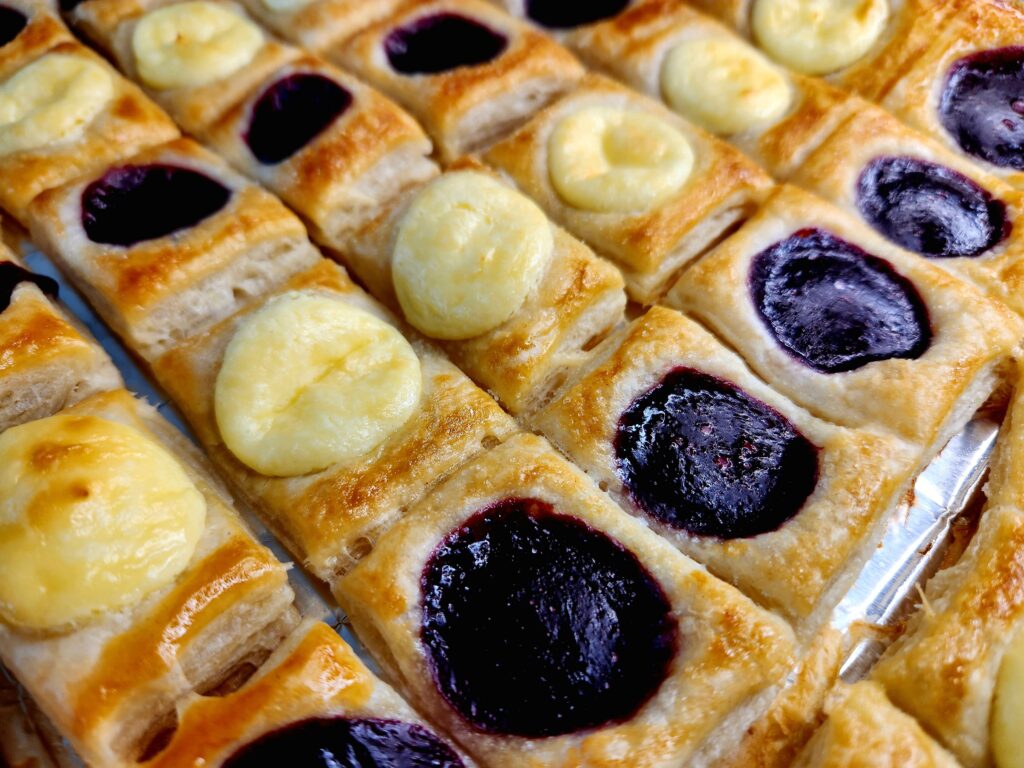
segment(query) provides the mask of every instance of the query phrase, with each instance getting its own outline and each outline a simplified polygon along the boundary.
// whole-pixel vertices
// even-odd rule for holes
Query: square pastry
[[[477,162],[461,161],[439,177],[400,198],[354,238],[342,258],[376,297],[399,313],[421,333],[440,342],[452,360],[516,414],[536,408],[556,390],[570,370],[587,359],[589,349],[621,321],[626,302],[621,272],[551,222],[535,203]]]
[[[601,76],[590,75],[571,93],[554,102],[508,138],[491,147],[484,159],[509,175],[526,194],[538,201],[553,219],[622,267],[630,297],[640,303],[653,304],[667,289],[678,272],[753,213],[772,181],[759,167],[734,148],[699,129],[652,100]]]
[[[1019,4],[1010,0],[973,0],[947,5],[960,9],[931,37],[931,45],[908,66],[891,72],[891,85],[878,96],[881,104],[910,126],[934,137],[949,148],[1017,186],[1024,186],[1024,119],[1021,113],[1019,98],[1024,80],[1024,11]]]
[[[915,720],[899,710],[887,699],[883,690],[875,683],[861,682],[851,686],[844,686],[836,690],[830,703],[827,720],[794,763],[791,768],[958,768],[958,762],[928,735]]]
[[[530,421],[629,511],[719,577],[729,581],[767,607],[786,616],[805,636],[820,628],[876,546],[918,460],[917,452],[897,440],[821,422],[759,381],[735,354],[694,322],[673,310],[656,307],[599,346],[585,372]]]
[[[0,205],[22,223],[26,221],[28,205],[37,195],[145,149],[178,138],[180,132],[167,115],[135,86],[120,75],[102,58],[83,45],[70,41],[58,45],[0,82],[0,100],[13,105],[11,113],[6,113],[0,140]]]
[[[477,152],[521,125],[537,110],[574,85],[584,70],[572,54],[546,35],[482,0],[432,0],[404,5],[391,17],[370,27],[347,42],[332,48],[325,54],[399,102],[422,123],[434,141],[441,158],[447,162],[467,153]]]
[[[429,158],[433,145],[413,118],[384,96],[315,56],[305,55],[274,72],[222,118],[203,132],[203,138],[229,161],[279,196],[310,223],[315,238],[339,251],[347,247],[350,235],[373,217],[404,190],[436,176],[439,170]]]
[[[5,0],[0,11],[0,79],[5,79],[38,57],[60,44],[71,42],[75,39],[55,12],[55,7],[46,0]]]
[[[884,110],[865,104],[863,109],[848,119],[802,164],[791,181],[826,198],[862,220],[889,241],[978,284],[1019,313],[1024,314],[1024,196],[1014,188],[936,142],[908,128]]]
[[[58,291],[57,282],[48,277],[31,273],[23,267],[5,247],[0,246],[0,385],[0,431],[25,422],[48,416],[97,392],[112,390],[121,387],[121,376],[106,354],[94,340],[55,303]]]
[[[378,536],[447,473],[517,430],[513,422],[488,395],[477,387],[430,345],[418,339],[407,341],[391,316],[349,280],[343,269],[322,258],[316,265],[280,286],[263,304],[251,303],[208,331],[181,344],[153,364],[155,375],[177,404],[220,469],[287,546],[317,577],[330,582],[369,552]]]
[[[227,0],[88,0],[75,11],[74,19],[91,39],[114,59],[120,69],[162,105],[186,133],[197,134],[239,102],[272,73],[300,54],[298,50],[282,44],[270,37],[248,17],[242,6]]]
[[[1012,764],[1022,752],[1019,703],[1024,689],[1024,514],[1012,507],[992,507],[984,513],[978,531],[958,563],[932,578],[925,588],[922,607],[913,617],[903,636],[891,646],[872,674],[898,706],[915,717],[951,751],[966,768]]]
[[[194,449],[152,409],[122,390],[92,397],[55,416],[11,428],[0,435],[3,501],[7,518],[0,539],[0,657],[88,765],[127,765],[140,758],[152,737],[173,720],[175,706],[196,692],[212,690],[244,664],[261,661],[297,620],[285,567],[251,536],[220,489],[196,461]]]
[[[186,138],[147,150],[99,172],[44,193],[32,204],[28,220],[35,240],[69,274],[112,328],[143,358],[150,361],[182,339],[231,313],[239,304],[266,291],[320,259],[300,220],[275,198],[230,169],[226,163]]]
[[[612,20],[586,27],[573,33],[566,41],[584,62],[665,103],[680,115],[714,134],[728,138],[777,177],[784,178],[847,116],[861,107],[860,100],[821,80],[788,72],[715,19],[674,0],[636,0],[628,9]]]
[[[706,572],[637,521],[622,513],[587,477],[534,435],[519,435],[467,465],[415,507],[334,590],[359,635],[398,686],[416,706],[462,743],[479,761],[491,766],[624,766],[703,765],[733,746],[746,727],[763,712],[793,663],[794,643],[791,628]]]
[[[332,628],[320,622],[305,621],[240,689],[222,697],[195,698],[181,708],[176,729],[168,745],[146,765],[152,768],[179,768],[183,766],[260,765],[316,765],[339,766],[368,765],[391,766],[433,766],[437,768],[471,768],[474,764],[431,728],[393,689],[374,675]]]
[[[407,0],[240,0],[255,19],[279,36],[311,52],[321,53],[341,43],[367,27],[392,15],[401,5],[408,4]]]
[[[1000,382],[1022,332],[1020,319],[1000,303],[987,299],[977,288],[894,246],[863,223],[813,195],[793,187],[783,187],[738,232],[685,273],[669,295],[669,304],[698,316],[732,345],[767,382],[819,417],[850,427],[870,427],[891,432],[921,447],[925,461],[965,424]]]

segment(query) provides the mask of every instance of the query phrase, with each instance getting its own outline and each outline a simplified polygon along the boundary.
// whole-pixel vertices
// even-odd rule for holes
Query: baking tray
[[[958,518],[978,509],[981,491],[1000,422],[995,415],[982,411],[959,432],[917,478],[912,490],[896,511],[879,546],[833,614],[832,625],[854,641],[839,673],[845,682],[853,682],[862,677],[881,654],[903,620],[919,602],[921,585],[939,568],[953,538],[953,527]],[[37,251],[23,248],[25,260],[32,271],[53,277],[59,283],[61,302],[89,328],[121,371],[128,389],[149,400],[161,414],[194,441],[179,413],[115,336],[110,332],[86,302],[47,258]],[[376,673],[379,669],[349,629],[341,611],[332,601],[325,587],[296,566],[289,571],[299,610],[305,616],[322,620],[336,629]],[[290,554],[249,510],[238,507],[258,538],[282,561],[291,562]]]

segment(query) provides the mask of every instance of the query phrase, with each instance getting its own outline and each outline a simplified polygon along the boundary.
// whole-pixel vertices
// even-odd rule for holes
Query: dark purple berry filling
[[[729,383],[692,369],[681,368],[671,371],[659,384],[633,402],[621,417],[615,441],[618,473],[633,501],[643,511],[668,526],[694,535],[730,539],[747,538],[775,530],[798,513],[818,482],[818,450],[783,415]]]
[[[970,258],[980,256],[1009,236],[1012,226],[1007,217],[1006,206],[973,181],[950,168],[910,157],[880,157],[871,161],[861,174],[858,184],[858,207],[865,219],[877,230],[898,245],[929,258]]]
[[[83,228],[92,242],[121,246],[130,246],[143,241],[156,239],[195,225],[222,209],[231,197],[230,190],[205,174],[189,169],[170,165],[155,164],[151,165],[127,165],[111,169],[104,176],[88,185],[81,197]]]
[[[961,59],[951,67],[939,104],[939,118],[945,129],[967,153],[1001,167],[1024,170],[1024,47],[1010,47],[981,52]]]
[[[660,586],[633,554],[614,540],[577,519],[556,513],[549,504],[533,499],[507,499],[479,512],[448,535],[434,551],[421,577],[423,608],[421,634],[437,685],[444,698],[469,723],[483,732],[530,737],[562,735],[629,719],[655,694],[667,675],[678,646],[678,623]]]
[[[14,291],[19,284],[26,282],[34,283],[44,294],[57,298],[59,288],[58,283],[50,277],[33,273],[10,261],[0,261],[0,311],[4,311],[9,307]]]
[[[264,768],[268,766],[284,766],[298,768],[463,768],[463,762],[446,743],[422,726],[391,720],[336,717],[311,719],[294,723],[265,735],[243,747],[224,763],[224,768]]]
[[[794,356],[813,369],[827,374],[854,370],[872,362],[896,358],[917,359],[929,348],[932,335],[926,307],[914,286],[885,261],[825,231],[806,228],[764,250],[751,261],[750,288],[759,315],[776,340]]]
[[[28,22],[27,16],[21,12],[15,9],[5,5],[0,5],[0,46],[8,44],[16,38],[26,26]]]
[[[348,109],[353,100],[350,92],[333,80],[318,74],[300,73],[290,75],[275,82],[264,91],[254,105],[245,139],[254,156],[263,164],[275,164],[287,159],[304,147]]]
[[[385,51],[393,69],[407,75],[434,74],[458,68],[483,64],[495,59],[504,52],[508,43],[506,36],[492,30],[480,22],[452,13],[440,13],[422,17],[391,31],[384,42]]]
[[[620,13],[630,4],[631,0],[527,0],[526,9],[527,16],[536,23],[551,29],[570,29],[610,18]]]

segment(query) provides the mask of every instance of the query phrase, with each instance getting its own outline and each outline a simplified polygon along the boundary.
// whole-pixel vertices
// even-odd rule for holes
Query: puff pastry
[[[992,757],[989,724],[1001,661],[1017,631],[1024,625],[1024,518],[1018,510],[1008,507],[992,507],[984,513],[977,533],[958,563],[933,577],[924,591],[924,605],[912,619],[905,634],[892,645],[873,672],[873,678],[882,684],[896,704],[915,717],[968,768],[992,765]]]
[[[179,132],[171,120],[136,87],[118,75],[102,58],[78,43],[69,41],[55,45],[25,68],[0,82],[0,100],[14,87],[33,90],[40,100],[49,85],[47,65],[63,62],[65,67],[81,61],[89,74],[99,80],[98,86],[107,90],[94,101],[77,108],[87,110],[83,115],[68,105],[66,115],[69,121],[85,120],[81,127],[64,132],[62,122],[52,114],[75,97],[65,89],[47,102],[51,119],[40,123],[38,116],[30,113],[5,125],[0,143],[0,204],[18,220],[25,224],[29,203],[41,192],[60,186],[80,176],[97,171],[117,160],[179,137]],[[68,72],[73,77],[83,74]]]
[[[844,117],[864,107],[862,101],[820,79],[797,75],[767,61],[755,48],[713,18],[674,0],[639,0],[616,18],[572,32],[565,42],[588,64],[665,103],[712,132],[723,135],[778,178],[787,178],[809,152],[822,142]],[[674,86],[669,79],[674,55],[681,55],[692,69],[690,82]],[[723,58],[717,65],[708,58],[716,53]]]
[[[622,267],[631,299],[650,305],[668,289],[671,279],[686,265],[722,238],[723,234],[752,214],[763,192],[772,184],[769,178],[753,163],[736,150],[649,100],[605,78],[593,75],[586,77],[572,93],[556,101],[510,137],[490,148],[484,159],[509,175],[524,192],[539,202],[553,219]],[[595,210],[566,199],[557,186],[554,137],[566,120],[591,114],[594,109],[614,110],[621,113],[651,115],[669,130],[675,130],[691,148],[694,163],[683,183],[653,203],[642,207],[629,206],[624,210]],[[579,157],[578,145],[570,150]],[[649,136],[639,136],[633,144]],[[665,169],[665,158],[658,166]]]
[[[409,724],[444,743],[416,713],[386,684],[372,674],[343,640],[326,624],[308,621],[299,626],[253,676],[238,690],[224,697],[196,698],[180,708],[178,726],[168,746],[145,765],[155,768],[181,768],[185,766],[220,766],[224,761],[267,734],[315,719],[346,719]],[[445,745],[452,755],[450,765],[473,765],[449,745]],[[259,756],[259,743],[251,746],[250,759]]]
[[[990,163],[984,155],[972,150],[945,127],[940,111],[948,81],[955,67],[977,55],[1017,48],[1024,34],[1024,12],[1016,3],[999,0],[980,0],[974,2],[939,4],[948,7],[951,14],[943,17],[927,29],[928,47],[917,49],[917,55],[904,66],[889,68],[886,88],[876,89],[872,96],[891,112],[912,127],[940,141],[949,149],[967,158],[1018,187],[1024,185],[1024,169],[1011,165]],[[979,115],[979,122],[998,123],[992,116]],[[992,104],[1000,103],[998,97]]]
[[[990,464],[989,478],[984,490],[989,506],[1006,506],[1024,510],[1024,474],[1021,470],[1024,466],[1024,385],[1024,371],[1019,360],[1016,365],[1014,388],[1000,431]]]
[[[694,322],[673,310],[656,307],[604,343],[585,373],[531,420],[536,426],[627,509],[719,577],[729,581],[767,607],[786,616],[804,633],[817,631],[878,543],[891,511],[903,491],[917,458],[913,450],[899,441],[834,426],[818,420],[762,384],[735,355]],[[670,522],[645,506],[643,491],[630,485],[645,482],[643,477],[627,480],[622,463],[628,460],[622,452],[625,412],[672,373],[681,369],[698,372],[737,388],[780,414],[816,448],[816,460],[799,469],[807,474],[807,493],[785,521],[750,536],[696,535],[681,517]],[[760,437],[749,426],[743,438],[757,445]],[[700,411],[712,420],[713,406],[705,403]],[[804,482],[800,476],[788,476],[787,482],[795,486]],[[728,482],[723,475],[718,493],[727,494]],[[753,512],[754,517],[767,513],[772,504]],[[682,426],[675,439],[686,440]]]
[[[183,572],[171,584],[148,594],[125,610],[103,613],[78,626],[43,633],[0,622],[0,657],[83,758],[94,765],[120,765],[137,759],[157,731],[166,725],[176,703],[191,693],[213,689],[239,665],[263,658],[296,621],[285,567],[253,539],[222,493],[196,461],[193,449],[150,408],[122,390],[94,396],[63,412],[71,417],[94,417],[126,426],[154,440],[180,461],[183,469],[206,502],[206,522],[191,558]]]
[[[1024,200],[1016,189],[944,148],[941,144],[909,129],[882,109],[866,104],[855,114],[849,117],[818,149],[805,159],[790,181],[816,193],[858,217],[896,244],[926,257],[936,264],[980,285],[1017,312],[1023,312],[1024,233],[1018,225]],[[867,196],[878,192],[862,188],[868,174],[885,166],[906,169],[885,174],[882,185],[891,185],[891,198],[874,201]],[[926,207],[924,222],[917,223],[918,206]],[[921,198],[916,201],[912,195],[914,184],[921,186]],[[880,217],[871,212],[878,204],[885,208]],[[931,187],[921,180],[928,173]]]
[[[143,357],[150,361],[179,340],[230,314],[238,305],[282,282],[290,275],[315,263],[321,257],[310,243],[300,220],[275,198],[229,169],[225,163],[185,138],[143,151],[110,169],[48,191],[36,199],[30,209],[29,222],[36,243],[67,271],[109,324]],[[163,210],[134,211],[131,199],[138,189],[146,201],[147,177],[136,183],[141,169],[154,168],[158,183],[163,183],[163,171],[169,167],[175,175],[166,187],[174,193],[174,178],[185,180],[180,189],[201,215],[194,225],[182,220],[168,233],[160,220]],[[101,200],[111,196],[124,207],[97,207],[93,222],[105,243],[90,239],[83,214],[83,200],[92,190]],[[139,242],[123,244],[122,232],[139,216],[146,220]],[[192,210],[181,201],[163,200],[184,210]]]
[[[737,737],[765,706],[787,670],[793,642],[789,628],[698,567],[644,527],[617,510],[583,474],[553,452],[545,441],[531,435],[520,435],[464,467],[412,510],[334,590],[364,643],[417,706],[452,733],[479,761],[496,766],[526,765],[563,766],[585,764],[648,766],[688,763],[703,766]],[[631,716],[582,732],[567,732],[559,721],[543,740],[513,733],[496,726],[487,731],[471,725],[435,684],[435,658],[424,643],[426,567],[443,543],[474,527],[479,516],[506,503],[552,507],[548,517],[532,518],[583,529],[627,552],[659,586],[679,628],[679,646],[658,690]],[[541,642],[576,644],[576,638],[545,634]],[[521,595],[501,604],[508,610],[519,612]],[[559,708],[558,700],[548,702],[541,691],[538,706]],[[486,545],[482,545],[480,562],[488,563]],[[562,605],[539,609],[560,614]],[[545,679],[545,684],[557,688],[561,682]],[[559,712],[559,717],[576,717],[576,713]],[[549,649],[537,648],[538,656],[546,656]],[[617,665],[635,661],[619,657]],[[488,661],[501,667],[502,657]]]
[[[549,37],[481,0],[437,0],[401,7],[393,16],[364,30],[350,40],[325,52],[327,56],[398,101],[423,124],[445,163],[484,148],[525,122],[536,110],[571,88],[583,74],[582,65],[567,51]],[[412,43],[407,39],[433,24],[437,18],[469,29],[481,41],[460,41],[457,36],[444,42],[425,39],[414,48],[418,56],[427,57],[441,54],[447,49],[459,51],[459,56],[479,52],[478,63],[460,65],[457,59],[438,71],[443,64],[412,62],[398,70],[391,60],[397,52],[408,50]],[[390,59],[387,51],[390,44],[393,53]]]
[[[237,489],[244,494],[282,541],[320,578],[330,582],[364,556],[384,529],[397,519],[437,481],[472,456],[516,431],[511,419],[487,396],[428,344],[413,340],[422,370],[422,388],[419,407],[404,425],[376,448],[358,460],[297,477],[267,477],[245,466],[228,450],[219,431],[214,402],[215,384],[227,347],[241,323],[254,311],[248,306],[206,332],[173,349],[154,364],[155,374],[188,418],[201,442]],[[275,292],[280,295],[296,291],[334,297],[393,323],[389,315],[351,282],[341,267],[323,259],[318,264],[290,279]]]
[[[692,312],[721,334],[769,383],[818,416],[849,426],[873,426],[896,434],[926,449],[924,457],[932,455],[957,431],[992,392],[1020,335],[1020,323],[1008,309],[941,269],[890,245],[866,226],[827,203],[793,187],[783,187],[742,229],[684,274],[667,298],[670,305]],[[815,243],[823,243],[818,253],[836,261],[828,272],[800,271],[802,249],[814,260]],[[854,320],[861,301],[872,303],[860,320]],[[898,325],[877,326],[882,317]]]
[[[796,761],[792,768],[922,768],[957,768],[958,762],[927,735],[918,723],[892,705],[879,685],[869,682],[860,683],[837,690],[829,707],[828,718]]]
[[[0,245],[0,271],[5,295],[9,290],[9,299],[0,310],[0,400],[0,431],[24,422],[51,415],[65,407],[98,392],[116,389],[121,385],[120,375],[102,349],[48,297],[40,287],[57,289],[47,278],[34,276],[24,269],[7,248]]]
[[[241,0],[252,16],[281,37],[311,52],[322,53],[342,43],[365,28],[388,17],[408,0],[375,0],[371,3],[364,0]]]
[[[387,98],[318,58],[305,55],[271,74],[244,100],[203,133],[210,145],[238,168],[271,189],[310,223],[314,238],[338,251],[346,249],[350,235],[374,216],[406,188],[423,182],[439,173],[431,159],[432,144],[415,121]],[[263,116],[275,99],[284,100],[287,96],[275,96],[275,88],[293,87],[295,105],[286,103],[277,120],[300,122],[316,109],[311,105],[303,106],[299,89],[304,83],[323,92],[321,104],[332,98],[338,113],[309,140],[281,159],[282,132],[269,130],[278,125],[270,115]],[[260,129],[260,118],[270,125],[265,139],[253,133]]]
[[[73,37],[49,4],[40,0],[11,0],[4,4],[11,15],[20,14],[24,19],[24,25],[13,39],[7,40],[0,47],[0,79],[5,79],[16,71],[59,44],[73,41]]]
[[[516,414],[535,408],[555,391],[567,372],[587,358],[586,350],[606,334],[621,320],[626,301],[621,273],[614,266],[596,256],[583,244],[552,224],[553,249],[547,265],[517,311],[504,323],[475,337],[441,343],[454,362]],[[405,193],[354,238],[342,258],[374,296],[392,309],[401,310],[396,295],[392,269],[397,237],[406,213],[424,191],[419,189]],[[494,176],[477,162],[461,161],[440,178],[456,173],[484,174],[490,180]]]

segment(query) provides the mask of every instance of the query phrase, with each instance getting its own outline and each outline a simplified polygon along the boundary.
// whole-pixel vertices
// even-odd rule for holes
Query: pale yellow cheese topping
[[[1012,640],[1005,653],[998,674],[990,721],[990,731],[993,756],[997,768],[1024,768],[1024,699],[1024,631],[1019,631]]]
[[[792,100],[792,89],[784,73],[759,52],[740,40],[723,36],[683,41],[672,48],[665,58],[661,72],[661,88],[667,103],[675,110],[692,121],[717,134],[728,135],[774,123],[786,113]]]
[[[151,592],[171,583],[188,565],[205,525],[206,501],[177,461],[153,440],[128,426],[92,416],[58,415],[9,429],[0,438],[0,617],[8,623],[34,629],[54,629],[76,624],[97,613],[130,607]]]
[[[169,5],[149,12],[138,21],[132,36],[132,49],[138,72],[144,83],[150,87],[161,90],[183,87],[198,87],[223,79],[240,70],[252,61],[264,42],[263,34],[255,24],[226,7],[209,2],[196,1]]]
[[[518,192],[479,172],[461,171],[443,175],[420,192],[400,222],[392,266],[395,291],[408,321],[428,336],[441,339],[466,339],[485,333],[503,323],[519,310],[547,267],[554,248],[552,228],[544,213],[532,202]]]
[[[419,359],[409,343],[394,327],[365,311],[328,295],[295,291],[273,299],[240,327],[228,346],[215,386],[215,417],[225,444],[242,463],[268,476],[294,476],[319,471],[331,465],[350,461],[367,454],[403,425],[416,410],[421,394],[422,380]]]
[[[825,75],[849,66],[865,55],[882,36],[890,13],[888,0],[755,0],[752,16],[752,27],[757,42],[772,58],[802,73],[813,75]]]
[[[99,63],[83,56],[51,52],[25,67],[0,86],[0,155],[29,150],[78,137],[114,96],[114,83],[108,70]]]
[[[686,137],[674,126],[653,114],[598,106],[583,109],[564,118],[556,125],[549,139],[548,158],[550,179],[559,196],[570,206],[588,211],[625,213],[647,211],[677,193],[687,182],[694,164],[694,153]]]

